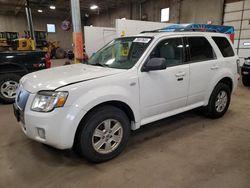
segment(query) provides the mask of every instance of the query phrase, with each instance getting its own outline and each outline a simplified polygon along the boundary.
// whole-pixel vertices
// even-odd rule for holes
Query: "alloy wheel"
[[[116,149],[119,145],[121,142],[123,135],[123,129],[121,124],[119,121],[112,119],[106,119],[97,126],[94,131],[92,138],[92,144],[95,151],[102,154],[106,154],[110,153]]]
[[[16,81],[8,80],[9,81],[5,81],[1,86],[0,91],[3,97],[4,96],[6,98],[12,99],[16,97],[16,91],[18,87],[18,83]]]
[[[226,92],[227,91],[220,91],[217,96],[215,104],[216,111],[220,113],[220,112],[224,111],[224,110],[226,107],[228,100],[228,96]]]

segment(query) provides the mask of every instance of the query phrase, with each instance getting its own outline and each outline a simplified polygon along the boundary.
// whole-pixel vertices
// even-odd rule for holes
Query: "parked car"
[[[28,51],[24,52],[9,51],[5,52],[1,52],[0,55],[0,103],[13,103],[15,99],[16,95],[16,89],[17,89],[20,78],[26,74],[31,72],[48,68],[51,66],[50,59],[46,57],[46,53],[41,51]]]
[[[73,147],[79,153],[90,161],[95,162],[107,161],[117,156],[124,150],[129,138],[130,130],[135,130],[146,124],[199,107],[203,107],[206,115],[212,118],[220,118],[225,114],[229,106],[231,95],[237,87],[239,75],[237,71],[237,64],[240,60],[233,49],[232,44],[226,35],[217,33],[193,32],[157,32],[153,33],[146,33],[134,36],[115,39],[100,50],[85,64],[69,65],[36,72],[24,76],[21,80],[14,108],[15,115],[20,124],[23,131],[28,137],[42,143],[47,144],[59,149],[68,149]]]
[[[241,69],[242,78],[242,82],[244,86],[250,87],[250,57],[246,58],[245,57],[245,61]]]

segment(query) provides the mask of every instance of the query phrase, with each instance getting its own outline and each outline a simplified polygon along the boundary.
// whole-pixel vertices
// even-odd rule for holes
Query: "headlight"
[[[38,92],[33,101],[31,108],[31,110],[39,112],[49,112],[53,110],[55,108],[59,107],[63,107],[65,103],[68,96],[68,92],[64,92],[46,91],[40,91],[42,92]]]

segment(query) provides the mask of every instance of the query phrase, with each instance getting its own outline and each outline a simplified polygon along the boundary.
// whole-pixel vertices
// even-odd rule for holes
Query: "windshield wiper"
[[[96,64],[92,64],[92,65],[104,67],[110,67],[108,65],[99,63],[94,63]]]

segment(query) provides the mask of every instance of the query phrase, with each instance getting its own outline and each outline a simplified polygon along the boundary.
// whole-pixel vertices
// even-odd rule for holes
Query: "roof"
[[[229,37],[230,36],[231,41],[234,41],[234,32],[235,34],[234,27],[232,26],[219,25],[203,24],[197,24],[191,23],[189,24],[175,24],[168,26],[167,27],[151,31],[144,31],[139,35],[137,36],[145,36],[158,37],[172,35],[182,35],[180,36],[186,35],[184,36],[190,35],[195,36],[199,35],[200,36],[225,36],[226,33]]]

